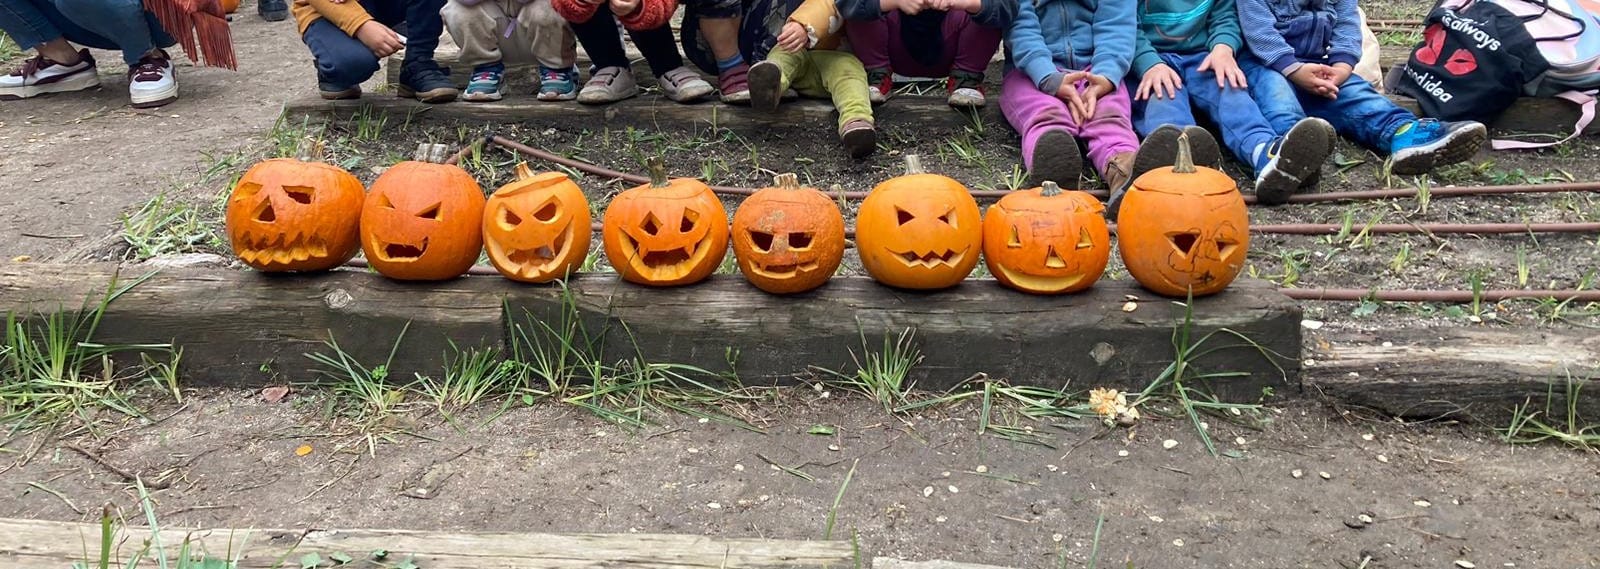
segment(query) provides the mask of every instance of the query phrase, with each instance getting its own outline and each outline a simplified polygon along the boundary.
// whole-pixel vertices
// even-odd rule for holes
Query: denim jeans
[[[1202,73],[1197,69],[1207,56],[1208,52],[1191,54],[1160,53],[1163,61],[1181,76],[1183,86],[1174,99],[1159,99],[1154,96],[1134,103],[1134,126],[1141,136],[1147,136],[1165,123],[1181,127],[1196,125],[1196,110],[1210,117],[1220,130],[1222,141],[1240,162],[1259,168],[1254,152],[1258,146],[1271,143],[1279,134],[1263,114],[1263,110],[1252,98],[1249,90],[1218,86],[1215,73]]]
[[[1301,91],[1280,73],[1264,66],[1252,56],[1241,57],[1239,62],[1250,84],[1250,90],[1262,113],[1277,133],[1284,134],[1299,120],[1309,115],[1327,120],[1342,135],[1380,153],[1388,153],[1394,133],[1405,124],[1417,118],[1414,114],[1396,105],[1359,76],[1352,74],[1341,87],[1336,100]]]
[[[314,57],[320,86],[325,89],[338,90],[358,85],[373,75],[379,68],[378,58],[362,43],[325,19],[317,19],[308,26],[302,38]],[[402,69],[418,62],[432,62],[444,27],[441,11],[447,0],[360,0],[361,6],[377,21],[396,30],[407,38]]]
[[[23,49],[33,48],[52,40],[63,38],[73,43],[99,49],[120,50],[126,63],[132,67],[147,53],[158,47],[172,46],[176,42],[160,25],[152,13],[145,11],[141,0],[0,0],[0,27]]]

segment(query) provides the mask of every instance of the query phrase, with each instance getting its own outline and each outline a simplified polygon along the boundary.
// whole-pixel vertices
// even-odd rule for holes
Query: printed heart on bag
[[[1443,67],[1450,73],[1457,76],[1461,76],[1476,70],[1478,66],[1475,54],[1465,49],[1458,49],[1450,55],[1448,60]]]
[[[1416,50],[1415,56],[1418,61],[1428,65],[1435,65],[1441,53],[1445,39],[1445,34],[1442,24],[1435,23],[1426,28],[1424,34],[1425,44]]]

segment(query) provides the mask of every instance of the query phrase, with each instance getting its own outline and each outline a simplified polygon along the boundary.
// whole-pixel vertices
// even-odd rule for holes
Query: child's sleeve
[[[1008,28],[1016,18],[1019,0],[982,0],[980,10],[971,16],[974,21],[982,26],[1004,30]],[[1031,2],[1031,0],[1020,0],[1024,2]]]
[[[1154,66],[1164,63],[1152,42],[1148,39],[1146,30],[1141,25],[1136,34],[1136,45],[1132,62],[1132,70],[1141,76]]]
[[[567,21],[574,23],[584,23],[590,20],[598,10],[598,5],[589,4],[580,0],[552,0],[552,8]]]
[[[328,0],[302,0],[313,9],[316,13],[349,35],[354,36],[357,30],[364,24],[374,19],[358,2],[352,1],[341,3],[335,3]]]
[[[1213,48],[1219,45],[1227,45],[1237,54],[1240,50],[1243,43],[1235,0],[1213,0],[1212,8],[1208,15],[1209,19],[1209,31],[1208,48]]]
[[[1134,0],[1101,0],[1095,12],[1091,29],[1095,43],[1091,63],[1091,73],[1107,78],[1114,85],[1123,81],[1131,66],[1139,32],[1136,17],[1136,4]]]
[[[805,0],[790,14],[788,21],[796,22],[805,27],[808,37],[808,47],[814,47],[824,39],[837,34],[842,25],[839,15],[833,0]]]
[[[1354,67],[1360,59],[1363,44],[1357,0],[1331,0],[1334,4],[1334,22],[1329,59],[1329,64],[1344,63]]]
[[[1006,40],[1011,52],[1013,65],[1024,72],[1041,91],[1053,94],[1058,90],[1064,74],[1057,68],[1053,55],[1043,38],[1041,25],[1031,0],[1019,0],[1016,19],[1006,32]]]
[[[846,20],[875,20],[881,18],[883,13],[879,0],[836,0],[836,7],[838,11]]]
[[[1300,63],[1296,58],[1293,50],[1277,30],[1276,25],[1276,17],[1265,0],[1236,0],[1238,21],[1243,33],[1245,47],[1266,66],[1288,76],[1300,67]]]
[[[678,7],[678,0],[643,0],[634,12],[626,16],[619,16],[618,19],[627,30],[653,30],[669,24],[671,18]]]

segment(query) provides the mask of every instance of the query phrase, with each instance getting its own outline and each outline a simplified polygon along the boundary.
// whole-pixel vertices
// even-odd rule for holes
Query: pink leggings
[[[1022,136],[1022,152],[1025,164],[1030,170],[1034,147],[1042,134],[1051,130],[1063,130],[1084,142],[1088,150],[1087,155],[1097,172],[1104,173],[1107,164],[1114,155],[1138,150],[1138,140],[1132,128],[1131,117],[1131,101],[1125,85],[1120,82],[1112,93],[1099,99],[1094,115],[1084,124],[1078,125],[1065,102],[1052,94],[1040,91],[1026,74],[1016,69],[1007,73],[1002,84],[999,105],[1008,122]]]

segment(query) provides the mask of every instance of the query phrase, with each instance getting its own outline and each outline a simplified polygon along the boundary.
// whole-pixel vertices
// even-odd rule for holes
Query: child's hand
[[[1182,86],[1182,80],[1179,74],[1171,67],[1163,62],[1150,68],[1143,73],[1136,95],[1137,100],[1148,100],[1152,95],[1159,99],[1175,99]]]
[[[1288,79],[1299,88],[1313,94],[1331,99],[1337,99],[1338,85],[1330,80],[1331,72],[1328,66],[1312,63],[1305,63],[1289,75]]]
[[[626,16],[631,14],[638,10],[642,0],[609,0],[613,13],[617,16]]]
[[[1324,76],[1336,86],[1341,86],[1350,78],[1353,73],[1353,67],[1345,63],[1338,63],[1327,67],[1328,73]]]
[[[934,8],[933,3],[936,0],[894,0],[897,9],[904,14],[914,15],[926,9]]]
[[[880,11],[886,13],[892,11],[901,10],[904,0],[879,0],[880,6]]]
[[[1233,50],[1230,46],[1219,44],[1213,48],[1209,55],[1199,65],[1198,70],[1202,72],[1211,71],[1216,75],[1218,86],[1224,88],[1231,86],[1237,89],[1244,89],[1248,87],[1245,75],[1237,63]]]
[[[945,11],[963,11],[971,13],[976,13],[982,9],[982,0],[928,0],[927,8]]]
[[[810,40],[809,35],[803,25],[795,21],[789,21],[783,27],[777,39],[777,47],[790,52],[799,52],[804,50],[809,46]]]
[[[381,59],[389,56],[403,48],[405,44],[397,32],[375,20],[369,20],[361,25],[356,31],[355,36],[362,44],[369,48],[375,56]]]
[[[1066,102],[1076,121],[1081,125],[1095,114],[1098,99],[1110,93],[1115,88],[1109,79],[1083,71],[1074,71],[1064,75],[1061,85],[1057,91],[1057,96]]]

